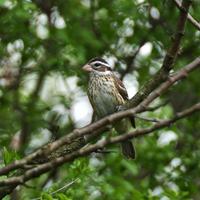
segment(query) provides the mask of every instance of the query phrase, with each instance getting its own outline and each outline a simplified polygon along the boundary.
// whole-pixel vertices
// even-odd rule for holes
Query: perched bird
[[[114,113],[118,111],[120,106],[124,104],[128,99],[128,95],[125,87],[121,80],[113,73],[111,68],[109,64],[105,60],[101,58],[92,58],[87,64],[83,66],[83,70],[89,72],[88,96],[94,111],[95,120],[100,119],[110,114]],[[120,134],[127,133],[127,132],[131,125],[131,123],[134,128],[135,126],[134,118],[126,118],[114,124],[115,130]],[[135,159],[135,150],[133,144],[129,139],[121,143],[122,149],[122,153],[126,158],[131,159]]]

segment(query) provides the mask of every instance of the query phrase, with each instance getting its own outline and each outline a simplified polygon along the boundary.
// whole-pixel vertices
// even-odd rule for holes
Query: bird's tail
[[[121,143],[122,150],[122,154],[128,159],[135,159],[136,155],[135,149],[132,142],[129,140],[125,141]]]

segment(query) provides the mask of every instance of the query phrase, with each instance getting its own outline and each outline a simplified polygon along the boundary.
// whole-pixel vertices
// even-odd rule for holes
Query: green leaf
[[[4,147],[3,150],[3,154],[4,164],[6,165],[20,158],[19,157],[19,156],[16,151],[10,150],[8,151],[6,147]]]
[[[64,194],[63,193],[59,193],[55,195],[59,200],[72,200],[72,199],[68,197]]]
[[[46,193],[43,193],[41,197],[42,199],[43,200],[53,200],[53,198],[50,194]]]
[[[5,0],[0,0],[0,6],[5,5],[3,4],[7,1]]]

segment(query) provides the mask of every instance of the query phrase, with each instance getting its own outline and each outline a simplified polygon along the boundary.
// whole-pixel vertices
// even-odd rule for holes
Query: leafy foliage
[[[3,0],[0,4],[0,94],[0,148],[1,152],[0,159],[1,165],[7,164],[32,151],[45,143],[68,133],[75,128],[86,124],[85,117],[89,123],[90,115],[85,116],[79,121],[75,118],[84,111],[84,104],[80,105],[81,110],[75,114],[75,107],[78,107],[78,103],[85,101],[87,82],[87,78],[80,67],[92,57],[103,56],[114,63],[114,69],[122,75],[128,66],[132,65],[124,77],[125,83],[139,89],[161,66],[166,50],[171,42],[179,14],[178,10],[172,1],[103,0],[70,0],[66,1],[40,0],[27,1]],[[137,159],[133,161],[123,159],[119,152],[119,147],[115,145],[107,148],[111,148],[116,152],[107,154],[93,154],[87,157],[78,159],[36,179],[28,182],[29,187],[23,186],[17,192],[20,199],[30,199],[39,198],[47,200],[56,199],[64,200],[79,199],[109,199],[118,200],[133,199],[137,200],[198,199],[200,195],[199,191],[200,157],[199,142],[200,116],[196,114],[191,117],[183,120],[177,124],[144,137],[134,140],[137,151]],[[168,104],[152,112],[145,114],[146,117],[161,119],[170,118],[173,114],[195,103],[200,99],[199,86],[199,73],[197,72],[184,81],[176,85],[166,94],[162,96],[153,104],[157,105],[167,100]],[[175,64],[175,70],[180,69],[198,56],[200,51],[200,32],[188,22],[178,58]],[[195,18],[200,19],[200,2],[194,0],[190,12]],[[136,119],[137,127],[147,127],[152,123]],[[129,61],[138,48],[141,48],[134,60]],[[77,179],[77,180],[68,187],[60,190],[58,189]],[[4,199],[13,199],[12,195]]]

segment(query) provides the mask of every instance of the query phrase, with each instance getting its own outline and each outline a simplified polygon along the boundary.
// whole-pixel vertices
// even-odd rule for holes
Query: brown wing
[[[117,76],[113,75],[113,76],[115,80],[115,85],[118,91],[123,98],[124,100],[128,100],[128,94],[126,89],[123,83]],[[135,125],[135,121],[134,117],[130,117],[130,119],[131,123],[134,128],[136,127]]]
[[[118,90],[118,91],[123,98],[124,100],[128,100],[128,94],[126,89],[123,83],[119,78],[114,75],[113,76],[115,80],[115,85]]]

